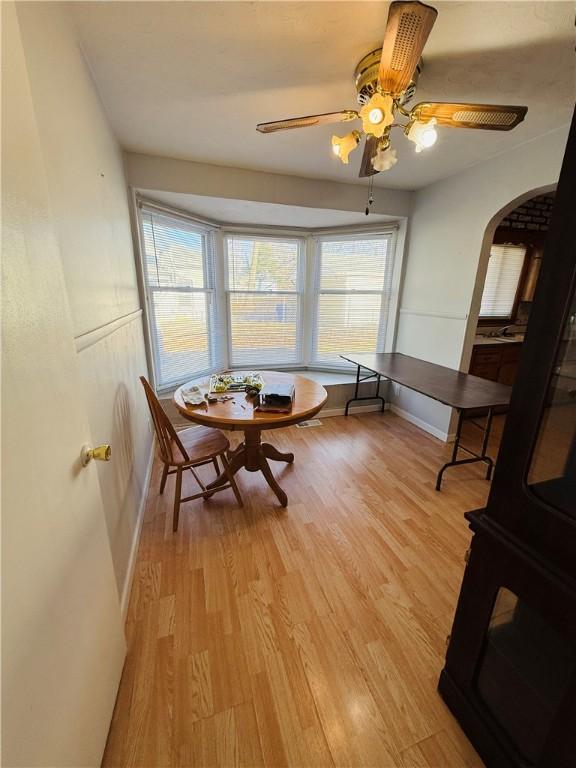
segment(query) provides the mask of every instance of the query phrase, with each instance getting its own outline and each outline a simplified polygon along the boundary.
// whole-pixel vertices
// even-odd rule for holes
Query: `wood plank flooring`
[[[273,464],[273,468],[289,498],[288,509],[282,509],[260,475],[242,472],[237,476],[246,507],[237,509],[232,491],[183,505],[178,534],[171,532],[172,476],[162,497],[158,495],[160,467],[156,465],[148,499],[126,629],[129,649],[104,760],[104,766],[391,766],[395,768],[457,768],[483,765],[435,691],[471,536],[462,513],[482,505],[489,489],[479,464],[447,470],[441,494],[433,490],[437,470],[450,448],[395,415],[371,413],[360,416],[326,418],[319,428],[277,430],[268,437],[280,450],[295,450],[295,465]]]

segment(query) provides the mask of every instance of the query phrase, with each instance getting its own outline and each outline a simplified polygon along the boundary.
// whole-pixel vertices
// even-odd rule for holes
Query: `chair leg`
[[[173,532],[176,532],[178,528],[179,514],[181,494],[182,476],[182,470],[179,466],[176,473],[176,480],[174,501],[173,522]]]
[[[225,472],[233,491],[236,498],[239,506],[243,508],[243,501],[239,489],[235,480],[234,473],[230,471],[230,465],[226,456],[224,452],[221,457]]]
[[[215,456],[212,460],[216,473],[217,478],[220,474],[220,469],[216,458]],[[205,494],[204,499],[208,500],[213,496],[215,492],[209,492]]]
[[[164,491],[167,479],[168,473],[168,464],[164,464],[162,476],[160,486],[160,493],[161,495]]]

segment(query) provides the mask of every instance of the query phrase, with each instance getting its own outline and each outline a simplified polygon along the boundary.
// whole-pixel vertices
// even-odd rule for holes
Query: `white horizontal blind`
[[[214,256],[211,234],[179,218],[143,209],[140,217],[142,230],[144,273],[148,306],[148,312],[157,388],[162,389],[214,370],[216,363],[214,309]]]
[[[522,272],[526,251],[526,246],[510,245],[493,245],[490,252],[488,267],[481,303],[480,317],[487,318],[511,318],[519,281]]]
[[[302,305],[301,295],[303,260],[303,240],[239,234],[227,234],[225,240],[228,307],[229,319],[229,360],[232,367],[283,366],[302,363],[301,324]]]
[[[341,368],[350,366],[338,356],[343,353],[383,351],[386,334],[392,285],[394,251],[392,234],[337,237],[319,239],[316,263],[316,288],[313,339],[312,362],[322,366]]]

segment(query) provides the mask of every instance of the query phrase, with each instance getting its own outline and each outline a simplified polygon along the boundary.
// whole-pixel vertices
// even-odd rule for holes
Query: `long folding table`
[[[354,397],[347,401],[345,412],[347,416],[351,402],[379,399],[384,410],[385,400],[380,391],[381,379],[392,381],[457,410],[458,420],[451,460],[442,466],[437,475],[436,490],[440,491],[443,475],[446,469],[453,466],[481,462],[487,465],[486,480],[491,478],[494,461],[487,453],[494,409],[510,404],[511,387],[399,353],[384,353],[370,354],[342,354],[341,357],[357,366],[356,383]],[[483,430],[483,435],[480,454],[461,444],[462,424],[466,420]],[[359,396],[359,383],[375,379],[376,391],[372,396]],[[480,409],[488,411],[485,422],[482,426],[465,414]],[[469,458],[458,459],[459,450],[469,454]],[[362,369],[370,373],[361,375]]]

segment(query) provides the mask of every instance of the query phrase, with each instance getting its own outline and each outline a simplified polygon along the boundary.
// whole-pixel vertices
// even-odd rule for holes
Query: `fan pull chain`
[[[370,212],[370,209],[374,201],[373,190],[373,182],[374,176],[369,176],[368,196],[368,200],[367,205],[365,211],[365,215],[368,216]]]

